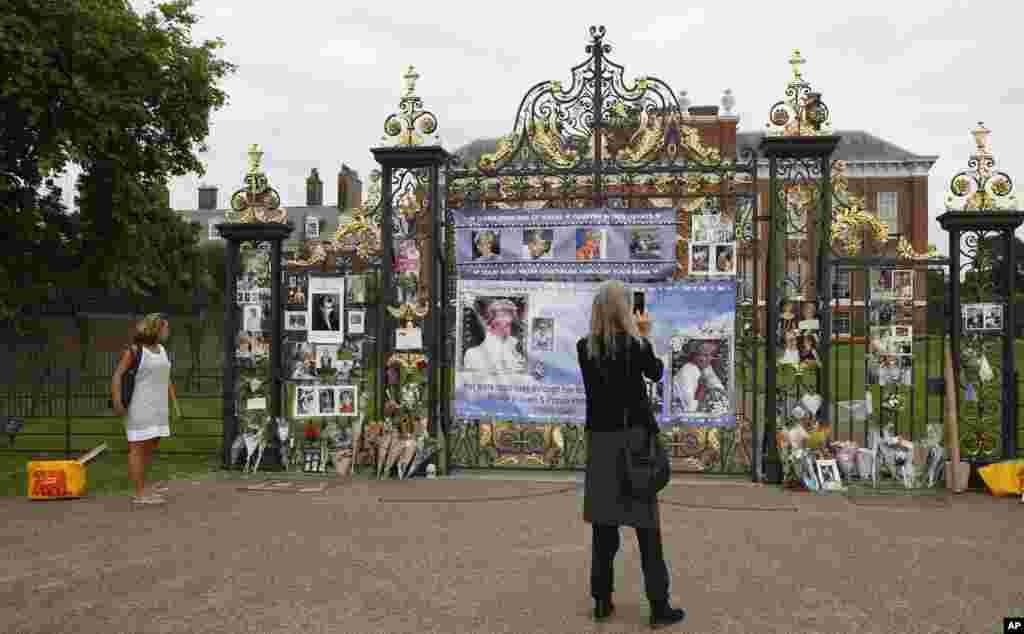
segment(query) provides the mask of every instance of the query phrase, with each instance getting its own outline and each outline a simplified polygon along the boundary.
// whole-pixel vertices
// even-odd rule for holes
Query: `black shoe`
[[[599,621],[606,619],[613,614],[615,610],[610,598],[608,599],[595,599],[594,618]]]
[[[686,619],[686,610],[678,608],[672,608],[667,600],[663,602],[652,603],[652,611],[650,619],[650,624],[652,628],[656,628],[679,623]]]

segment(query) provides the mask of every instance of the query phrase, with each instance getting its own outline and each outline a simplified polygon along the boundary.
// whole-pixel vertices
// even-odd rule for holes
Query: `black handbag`
[[[671,470],[668,455],[658,434],[648,429],[639,429],[631,430],[629,426],[629,415],[630,409],[626,407],[623,414],[623,425],[627,433],[622,453],[625,470],[624,487],[628,496],[639,500],[650,501],[655,499],[657,495],[670,482]],[[644,386],[642,407],[646,410],[647,417],[653,421],[653,414],[646,396],[646,386]],[[633,432],[640,432],[646,437],[636,449],[631,441],[634,436],[639,435]],[[626,376],[630,376],[629,357],[627,350],[627,368]]]
[[[136,375],[141,362],[142,354],[141,345],[131,365],[121,377],[121,397],[123,405],[126,409],[130,404],[134,390]],[[112,398],[108,400],[108,407],[114,408]]]

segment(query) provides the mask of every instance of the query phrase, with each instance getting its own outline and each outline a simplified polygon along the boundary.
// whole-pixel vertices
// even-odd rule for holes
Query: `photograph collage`
[[[570,243],[571,249],[563,253],[561,257],[574,259],[578,261],[598,261],[610,259],[609,248],[609,228],[593,227],[544,228],[540,227],[529,227],[522,229],[485,229],[475,230],[470,233],[471,261],[478,262],[506,260],[544,261],[556,259],[556,246]],[[664,257],[662,244],[656,227],[633,227],[628,234],[628,257],[632,260],[658,260]]]
[[[819,363],[818,348],[820,324],[816,302],[788,299],[782,301],[779,317],[779,326],[778,339],[780,347],[778,354],[778,363],[782,365],[800,365],[804,367],[817,367]]]
[[[284,338],[282,349],[283,379],[300,384],[295,387],[295,404],[290,414],[296,417],[331,416],[358,416],[357,382],[358,372],[363,366],[363,351],[367,325],[367,308],[371,279],[366,275],[318,275],[285,270],[282,275],[283,323]],[[238,280],[239,326],[236,359],[239,367],[255,367],[256,363],[269,358],[271,330],[270,290],[259,278],[259,260],[248,254]]]
[[[913,385],[914,368],[913,351],[913,322],[914,270],[873,269],[869,270],[869,298],[867,311],[868,349],[865,359],[866,369],[865,384],[882,386]]]
[[[689,274],[700,276],[736,276],[736,244],[733,221],[719,213],[704,213],[690,215],[689,266]]]

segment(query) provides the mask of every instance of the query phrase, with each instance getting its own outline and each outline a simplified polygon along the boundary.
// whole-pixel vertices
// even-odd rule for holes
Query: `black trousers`
[[[644,577],[645,593],[650,602],[667,601],[669,597],[669,573],[663,554],[660,526],[656,528],[635,528],[641,557],[641,564]],[[618,526],[593,524],[591,584],[593,599],[609,599],[613,591],[614,569],[614,559],[620,547],[620,532]]]

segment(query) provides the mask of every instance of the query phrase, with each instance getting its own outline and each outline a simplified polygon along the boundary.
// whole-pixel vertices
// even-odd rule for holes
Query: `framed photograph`
[[[286,291],[286,304],[290,306],[296,306],[305,307],[307,302],[306,298],[307,286],[307,276],[304,274],[290,273],[286,275],[287,284]]]
[[[714,262],[713,273],[717,275],[727,275],[731,276],[736,274],[735,247],[735,243],[719,244],[714,245]]]
[[[662,259],[662,249],[661,244],[658,239],[657,229],[652,227],[636,227],[631,230],[629,250],[631,259],[645,260],[646,259]]]
[[[462,309],[460,369],[467,372],[481,372],[490,374],[525,373],[528,368],[526,315],[529,314],[529,296],[516,294],[507,296],[473,295],[463,298]]]
[[[530,260],[552,259],[553,255],[554,230],[550,229],[531,228],[523,230],[522,258]]]
[[[395,330],[395,348],[398,350],[419,350],[423,349],[422,329],[414,326],[407,328],[399,328]]]
[[[307,386],[301,385],[296,388],[296,396],[293,416],[296,418],[305,418],[319,416],[319,403],[317,391],[317,386]]]
[[[601,260],[606,259],[607,253],[607,230],[603,229],[583,228],[576,229],[576,237],[575,241],[576,249],[576,261],[582,261]]]
[[[359,415],[358,409],[357,386],[341,386],[335,388],[337,391],[337,411],[338,415],[346,417],[355,417]]]
[[[290,310],[284,311],[285,330],[292,331],[300,331],[304,332],[308,330],[308,313],[304,310],[300,311]]]
[[[501,254],[501,236],[500,232],[494,230],[487,229],[471,232],[472,244],[472,259],[475,261],[485,261],[499,258]]]
[[[530,340],[532,349],[537,351],[550,352],[554,350],[555,330],[555,320],[551,318],[538,317],[532,319],[530,332],[531,334]]]
[[[829,460],[817,460],[816,463],[817,476],[822,489],[829,491],[843,490],[841,476],[836,460]]]
[[[704,243],[713,241],[712,218],[716,218],[710,215],[697,213],[690,216],[690,243]]]
[[[341,276],[310,276],[308,297],[309,329],[308,340],[315,343],[342,343],[344,336],[344,326],[342,322],[344,303],[344,295],[345,279]]]
[[[365,311],[360,309],[361,310],[348,310],[347,317],[348,333],[354,335],[360,335],[365,333]]]
[[[710,271],[711,245],[700,245],[691,243],[689,246],[689,273],[695,275],[708,275]]]

